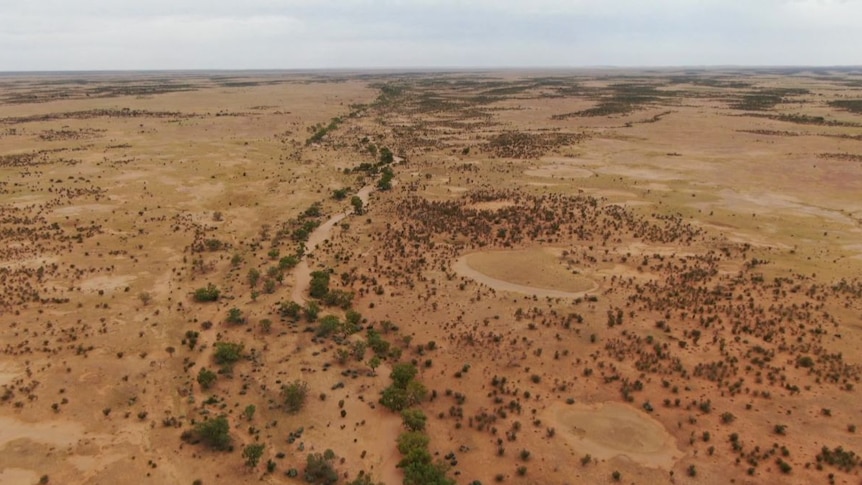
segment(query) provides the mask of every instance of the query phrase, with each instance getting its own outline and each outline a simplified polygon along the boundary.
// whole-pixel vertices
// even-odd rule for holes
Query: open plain
[[[862,424],[862,194],[862,69],[501,71],[497,72],[172,72],[0,75],[0,484],[176,483],[525,484],[628,483],[859,483]]]

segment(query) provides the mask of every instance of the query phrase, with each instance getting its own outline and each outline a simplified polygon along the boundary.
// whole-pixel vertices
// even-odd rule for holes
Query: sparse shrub
[[[217,379],[217,375],[216,373],[205,368],[201,368],[198,373],[197,380],[202,389],[206,390],[210,389]]]
[[[205,287],[199,288],[194,292],[194,299],[199,302],[207,302],[218,301],[220,294],[220,292],[216,286],[211,283]]]
[[[242,358],[242,354],[244,347],[242,344],[226,342],[216,342],[214,345],[215,348],[214,357],[216,363],[223,366],[230,366]]]
[[[296,413],[301,410],[306,400],[308,391],[307,383],[302,381],[297,380],[290,384],[287,384],[282,387],[282,394],[284,401],[285,409],[291,413]]]
[[[240,324],[245,324],[246,320],[242,313],[240,309],[234,307],[228,310],[227,318],[226,319],[228,323],[237,325]]]
[[[305,480],[309,483],[321,485],[331,485],[337,483],[339,476],[332,464],[336,454],[328,448],[323,454],[319,453],[315,453],[307,455],[305,471]]]
[[[184,433],[184,440],[203,443],[212,449],[222,451],[229,451],[232,447],[232,439],[229,432],[229,425],[226,416],[222,415],[215,418],[206,420],[195,425],[194,430],[190,433]]]
[[[258,443],[247,445],[243,450],[242,456],[245,458],[245,465],[250,468],[255,468],[258,464],[263,454],[265,448],[264,444]]]
[[[403,423],[408,430],[413,431],[422,431],[425,429],[427,418],[425,414],[421,410],[415,409],[404,409],[401,413]]]

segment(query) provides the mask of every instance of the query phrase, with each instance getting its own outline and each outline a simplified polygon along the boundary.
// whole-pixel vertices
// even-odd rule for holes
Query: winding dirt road
[[[314,230],[309,236],[306,246],[306,254],[293,270],[294,283],[291,295],[291,299],[295,302],[301,305],[305,304],[311,280],[311,269],[308,263],[308,256],[322,243],[328,239],[335,225],[349,215],[353,213],[353,209],[351,208],[334,215],[329,219]],[[363,206],[367,208],[369,197],[374,188],[371,184],[361,188],[357,194],[363,202]]]

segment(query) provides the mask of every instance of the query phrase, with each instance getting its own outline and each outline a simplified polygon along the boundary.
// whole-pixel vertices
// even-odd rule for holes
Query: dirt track
[[[329,238],[335,226],[345,218],[352,213],[352,209],[348,209],[333,216],[314,230],[309,236],[306,246],[306,254],[293,270],[294,274],[294,283],[291,295],[292,300],[300,304],[304,304],[306,300],[305,296],[308,292],[309,287],[311,280],[311,268],[307,260],[318,246]],[[363,206],[367,206],[370,194],[373,190],[373,186],[366,186],[359,190],[357,194],[363,202]]]

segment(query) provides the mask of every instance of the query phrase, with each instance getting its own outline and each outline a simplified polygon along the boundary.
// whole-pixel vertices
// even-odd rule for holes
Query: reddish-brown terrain
[[[0,483],[362,483],[555,484],[596,483],[859,483],[862,319],[862,70],[778,69],[441,73],[155,73],[1,76],[0,86]]]

